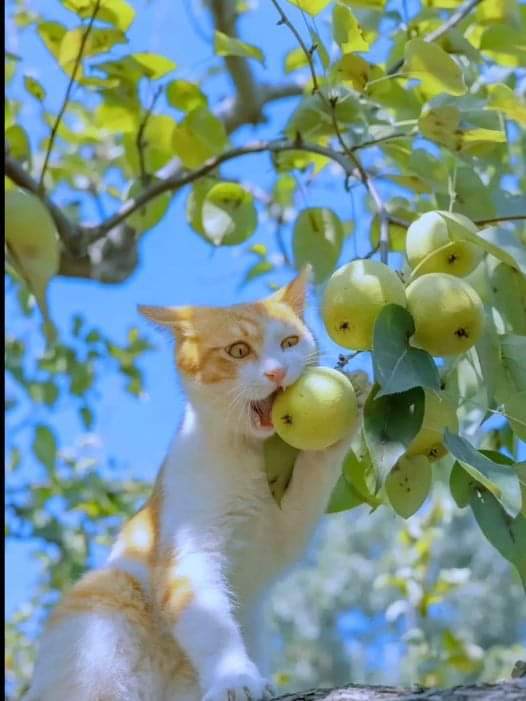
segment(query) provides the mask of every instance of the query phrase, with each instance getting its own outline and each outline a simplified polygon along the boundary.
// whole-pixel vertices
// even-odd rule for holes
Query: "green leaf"
[[[5,131],[5,139],[9,147],[10,154],[16,159],[21,162],[31,162],[31,148],[29,138],[24,128],[17,124],[14,124]]]
[[[493,305],[507,324],[508,330],[526,336],[526,277],[518,270],[500,262],[490,274]]]
[[[43,102],[46,96],[46,90],[38,80],[30,76],[26,75],[24,77],[24,85],[27,92],[34,97],[40,102]]]
[[[99,21],[103,21],[112,24],[122,31],[126,31],[132,23],[135,16],[135,11],[131,5],[125,0],[100,0],[96,18]],[[97,0],[62,0],[63,5],[74,12],[83,19],[87,19],[91,18]]]
[[[127,223],[139,234],[156,226],[163,218],[169,206],[172,196],[170,192],[164,192],[150,201],[127,218]],[[160,182],[160,179],[154,176],[149,176],[144,183],[141,177],[132,183],[125,199],[135,199],[145,190]]]
[[[309,64],[307,57],[305,53],[301,47],[293,49],[286,54],[284,61],[284,69],[285,73],[290,73],[295,71],[301,68],[307,67]]]
[[[498,250],[499,254],[496,257],[503,261],[513,268],[521,270],[524,275],[526,275],[526,246],[511,232],[498,227],[484,228],[479,233],[479,237],[493,248],[491,250],[485,249],[494,255]],[[525,198],[521,198],[523,202],[522,208],[522,212],[525,213],[526,207],[526,202]]]
[[[380,390],[376,395],[377,399],[385,395],[406,391],[415,387],[423,387],[440,390],[440,380],[437,368],[431,356],[425,351],[411,347],[409,341],[415,330],[414,322],[409,312],[397,304],[389,304],[382,309],[376,320],[374,328],[373,355],[374,372],[375,380],[380,386]]]
[[[271,493],[278,506],[280,506],[287,488],[292,478],[295,462],[300,451],[284,442],[279,436],[274,435],[264,441],[263,448],[266,475]]]
[[[130,106],[122,103],[113,102],[103,102],[95,108],[94,117],[94,123],[101,129],[110,134],[120,134],[131,133],[136,134],[139,127],[139,113]]]
[[[257,59],[261,64],[265,63],[264,55],[261,49],[238,39],[227,35],[220,31],[215,30],[214,48],[217,55],[222,56],[234,56]]]
[[[354,492],[360,497],[362,501],[368,503],[371,507],[376,508],[383,502],[373,493],[376,487],[376,472],[370,456],[364,443],[360,448],[360,453],[350,450],[345,457],[342,469],[342,473],[345,479]]]
[[[449,481],[450,492],[455,502],[459,508],[463,508],[469,505],[472,497],[474,488],[480,483],[473,479],[467,471],[463,469],[459,462],[456,460],[451,471]]]
[[[213,186],[207,193],[203,201],[202,216],[203,229],[208,239],[215,245],[236,245],[246,240],[254,232],[257,225],[257,213],[253,201],[252,195],[239,184],[231,182],[222,182]]]
[[[56,462],[57,450],[57,442],[54,434],[48,426],[38,423],[35,427],[32,448],[34,455],[51,473],[54,470]]]
[[[471,506],[476,520],[480,528],[489,542],[499,551],[502,556],[515,566],[518,571],[525,589],[526,589],[526,518],[520,514],[513,518],[503,510],[498,502],[490,492],[482,489],[476,491],[471,500]]]
[[[336,4],[333,9],[332,21],[333,35],[334,39],[344,53],[355,51],[369,51],[369,43],[366,38],[363,29],[349,7],[340,4]]]
[[[446,428],[444,441],[451,454],[457,459],[461,467],[474,479],[479,482],[494,495],[496,499],[500,502],[507,513],[514,517],[520,512],[522,503],[521,493],[519,481],[515,472],[506,466],[496,463],[472,447],[468,441],[452,433]]]
[[[139,52],[131,55],[131,56],[143,71],[146,77],[154,80],[159,79],[171,72],[176,68],[176,64],[172,60],[165,56],[148,52]]]
[[[508,376],[515,387],[521,391],[526,391],[526,335],[508,334],[500,337],[501,355],[503,364]]]
[[[444,51],[434,43],[428,43],[420,39],[410,39],[405,46],[405,57],[402,72],[408,77],[420,80],[423,89],[432,96],[444,93],[455,95],[463,95],[466,91],[462,71],[455,61]]]
[[[256,263],[250,267],[245,276],[242,283],[243,285],[254,279],[271,271],[274,269],[274,265],[270,261],[266,260],[261,260]]]
[[[483,54],[502,66],[512,67],[520,67],[526,65],[526,39],[524,31],[507,24],[496,24],[485,29],[480,40],[479,48]]]
[[[340,80],[345,82],[349,82],[356,91],[360,92],[364,91],[370,78],[370,65],[366,60],[359,56],[351,53],[347,53],[334,66],[334,72],[336,80]]]
[[[207,194],[214,185],[218,183],[217,178],[208,177],[204,177],[194,182],[188,197],[186,207],[186,216],[193,229],[203,237],[207,238],[203,224],[202,217],[202,213],[204,201]]]
[[[58,58],[61,42],[67,30],[65,26],[57,22],[40,22],[37,29],[39,36],[47,48],[54,57]]]
[[[503,408],[512,430],[522,441],[526,441],[526,391],[519,391],[510,395],[504,403]]]
[[[329,208],[309,208],[300,212],[294,226],[293,237],[293,248],[296,268],[301,270],[307,263],[312,266],[316,282],[321,282],[325,280],[331,275],[335,268],[339,258],[344,237],[343,227],[339,217]]]
[[[404,518],[408,518],[418,511],[425,501],[429,493],[432,482],[432,472],[430,463],[425,457],[420,455],[411,457],[401,457],[389,473],[385,481],[385,490],[390,503],[396,513]]]
[[[497,84],[488,85],[487,89],[488,95],[488,101],[487,105],[489,109],[494,109],[499,110],[504,113],[507,117],[514,120],[522,126],[526,126],[526,105],[513,90],[503,83],[495,83]]]
[[[376,397],[380,385],[375,384],[365,403],[364,410],[364,435],[369,452],[377,471],[377,490],[384,481],[391,469],[405,452],[421,428],[424,415],[425,396],[423,389],[417,388],[401,393]]]
[[[205,108],[199,108],[191,111],[182,122],[178,124],[173,135],[173,148],[185,166],[189,168],[197,168],[210,158],[222,152],[228,143],[228,140],[223,122]]]
[[[459,128],[460,120],[460,112],[456,107],[447,105],[431,108],[424,108],[418,122],[419,129],[423,136],[442,145],[454,151],[460,150],[462,142],[461,137],[461,132]]]
[[[195,109],[203,107],[207,108],[207,98],[200,89],[197,84],[184,80],[174,80],[166,85],[166,95],[168,103],[176,108],[185,112],[189,112]]]
[[[327,507],[325,513],[336,513],[348,510],[365,503],[362,497],[348,482],[343,475],[340,475],[336,484],[331,494],[328,506]]]
[[[288,0],[290,4],[294,5],[308,14],[314,16],[320,13],[332,0]]]
[[[154,173],[171,161],[174,155],[173,146],[173,139],[177,126],[176,122],[170,116],[151,114],[144,129],[142,137],[142,149],[147,173]],[[136,133],[125,133],[123,137],[126,156],[126,163],[132,175],[136,176],[140,175],[140,167],[136,136]]]
[[[117,29],[110,29],[93,27],[90,32],[83,48],[83,57],[87,57],[107,52],[114,46],[118,44],[124,44],[128,42],[126,35],[121,31]],[[75,63],[77,59],[85,35],[86,29],[83,26],[66,32],[61,40],[58,57],[59,62],[62,67],[66,68]]]

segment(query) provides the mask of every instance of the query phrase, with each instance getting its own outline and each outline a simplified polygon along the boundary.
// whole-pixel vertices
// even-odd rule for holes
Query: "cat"
[[[300,452],[280,508],[272,498],[264,469],[263,441],[274,433],[270,413],[274,394],[297,380],[306,366],[318,364],[317,342],[303,320],[308,272],[304,271],[283,288],[259,302],[222,308],[192,307],[138,307],[144,316],[170,329],[175,337],[176,363],[188,401],[181,425],[159,473],[149,500],[123,527],[104,567],[84,575],[52,612],[43,634],[27,701],[260,701],[271,697],[261,612],[271,584],[299,559],[325,509],[341,468],[341,463],[357,427],[351,425],[345,439],[323,451]]]

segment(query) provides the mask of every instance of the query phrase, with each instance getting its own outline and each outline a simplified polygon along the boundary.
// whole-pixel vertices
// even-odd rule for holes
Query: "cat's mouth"
[[[250,402],[250,411],[252,423],[256,429],[264,431],[273,430],[273,425],[271,413],[274,400],[280,390],[278,389],[265,398],[260,400],[255,400]]]

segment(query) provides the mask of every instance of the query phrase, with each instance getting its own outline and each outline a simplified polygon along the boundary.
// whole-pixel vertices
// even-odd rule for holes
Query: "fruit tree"
[[[238,247],[241,283],[264,279],[272,290],[277,275],[311,268],[321,327],[335,349],[324,370],[311,370],[275,401],[272,416],[277,433],[265,448],[269,476],[285,489],[298,449],[320,449],[339,439],[356,417],[356,394],[345,376],[369,358],[371,388],[364,400],[363,421],[327,510],[334,513],[362,504],[391,509],[405,519],[424,507],[435,481],[446,481],[457,506],[471,510],[483,536],[512,564],[526,588],[526,324],[526,101],[526,4],[514,0],[270,0],[257,4],[231,0],[203,0],[193,20],[210,56],[205,68],[184,66],[170,54],[127,50],[128,40],[141,20],[139,4],[130,0],[61,0],[27,3],[10,1],[6,58],[5,184],[7,281],[17,315],[39,320],[43,350],[36,353],[8,326],[6,371],[15,390],[6,407],[16,415],[18,396],[53,409],[64,392],[72,394],[84,427],[92,425],[97,382],[108,363],[124,377],[131,394],[139,394],[143,381],[137,361],[150,345],[136,329],[121,346],[76,317],[72,342],[61,336],[47,292],[59,275],[109,287],[127,282],[138,266],[140,245],[148,246],[149,232],[169,217],[171,203],[183,197],[190,229],[211,249]],[[64,530],[50,503],[57,496],[72,510],[80,498],[76,459],[59,457],[53,426],[39,422],[28,444],[9,434],[9,464],[13,474],[29,449],[48,472],[49,481],[31,491],[15,482],[8,496],[11,538],[27,532],[61,549],[64,557],[49,570],[56,583],[81,571],[89,548],[72,543],[77,523]],[[144,491],[136,482],[108,491],[108,480],[90,476],[88,517],[108,521],[129,511]],[[31,76],[8,33],[43,45],[56,73]],[[60,100],[49,100],[60,80]]]

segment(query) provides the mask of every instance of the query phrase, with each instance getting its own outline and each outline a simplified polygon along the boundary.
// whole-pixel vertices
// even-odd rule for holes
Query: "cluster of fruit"
[[[473,346],[481,336],[484,326],[484,306],[478,294],[463,277],[478,266],[484,251],[472,241],[478,230],[468,218],[447,212],[428,212],[418,219],[407,229],[406,252],[411,271],[406,286],[398,274],[385,264],[369,259],[355,260],[334,272],[326,287],[322,307],[322,315],[328,335],[343,348],[354,350],[372,350],[375,322],[380,312],[386,305],[395,304],[408,309],[414,321],[414,333],[409,342],[435,356],[447,356],[464,352]],[[273,422],[277,433],[285,442],[299,449],[324,449],[342,438],[356,423],[358,411],[353,386],[345,375],[329,368],[309,368],[299,381],[277,397],[273,407]],[[447,452],[443,442],[444,429],[457,432],[458,422],[455,408],[441,393],[425,390],[425,407],[422,426],[386,482],[386,493],[396,499],[397,490],[405,489],[414,471],[429,470],[428,461],[437,460]]]

